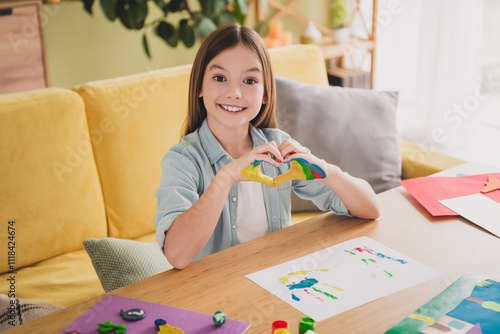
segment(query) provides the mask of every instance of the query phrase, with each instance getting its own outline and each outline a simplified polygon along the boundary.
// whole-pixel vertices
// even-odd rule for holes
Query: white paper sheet
[[[294,260],[247,275],[246,277],[316,321],[320,321],[374,300],[388,295],[425,281],[437,276],[438,272],[403,255],[367,237],[360,237],[322,250]]]
[[[498,237],[500,237],[500,203],[497,202],[487,197],[480,193],[476,194],[439,201],[441,203],[473,223],[489,231]]]

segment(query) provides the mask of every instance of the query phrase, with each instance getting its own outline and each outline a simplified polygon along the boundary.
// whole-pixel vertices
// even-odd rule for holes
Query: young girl
[[[344,173],[337,167],[317,158],[282,131],[277,128],[275,116],[275,83],[267,50],[264,43],[257,33],[248,28],[233,24],[218,29],[208,36],[200,48],[194,62],[190,79],[188,112],[183,139],[166,153],[162,161],[161,187],[157,190],[158,206],[155,221],[157,239],[169,262],[178,269],[183,269],[193,260],[290,225],[291,217],[291,192],[292,188],[301,198],[311,199],[321,210],[375,220],[379,215],[378,199],[367,182]],[[261,166],[264,173],[272,178],[287,172],[289,168],[288,162],[292,157],[304,159],[323,168],[327,177],[321,180],[303,181],[295,180],[273,188],[258,182],[250,182],[242,176],[241,170],[256,160],[264,161]],[[276,160],[272,159],[267,153],[272,153]]]

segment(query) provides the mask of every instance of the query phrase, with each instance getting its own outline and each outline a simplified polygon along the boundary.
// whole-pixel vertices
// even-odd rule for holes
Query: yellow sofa
[[[159,185],[161,171],[160,162],[167,149],[178,142],[187,107],[187,98],[190,64],[121,78],[85,83],[71,90],[51,88],[14,94],[0,95],[0,206],[0,247],[3,259],[0,264],[0,294],[15,293],[17,298],[47,302],[65,307],[104,293],[94,269],[82,243],[85,239],[110,237],[154,242],[154,226],[153,219],[156,209],[155,192]],[[312,84],[328,85],[325,67],[319,48],[313,46],[298,45],[271,50],[273,67],[276,75]],[[427,152],[409,143],[401,142],[404,177],[426,175],[463,162],[432,152]],[[305,219],[317,213],[294,214],[293,221]],[[13,284],[7,280],[12,276],[16,277]]]

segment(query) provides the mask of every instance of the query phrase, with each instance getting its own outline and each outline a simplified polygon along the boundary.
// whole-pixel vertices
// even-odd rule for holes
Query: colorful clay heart
[[[294,158],[286,163],[290,163],[290,169],[287,173],[280,175],[273,179],[262,173],[261,168],[262,160],[256,160],[251,164],[243,169],[241,173],[244,177],[251,181],[255,181],[263,183],[271,187],[275,187],[292,180],[305,180],[322,179],[326,177],[326,173],[318,166],[307,161],[307,160],[300,158]],[[274,158],[271,154],[270,156]]]

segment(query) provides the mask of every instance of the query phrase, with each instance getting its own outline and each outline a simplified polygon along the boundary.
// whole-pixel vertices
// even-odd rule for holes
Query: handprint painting
[[[438,275],[436,271],[397,252],[367,237],[356,238],[291,261],[248,275],[247,277],[276,296],[299,310],[316,321],[320,321],[353,308],[425,281]]]

